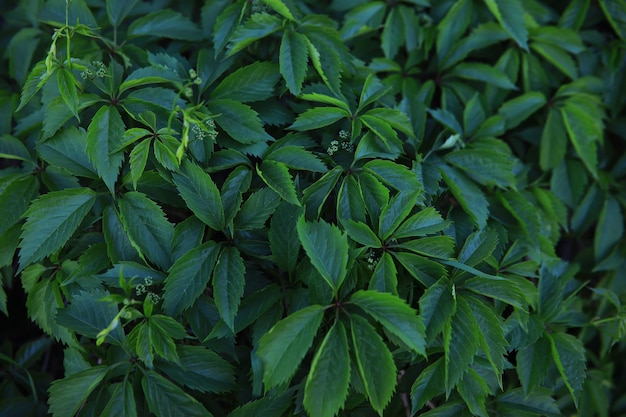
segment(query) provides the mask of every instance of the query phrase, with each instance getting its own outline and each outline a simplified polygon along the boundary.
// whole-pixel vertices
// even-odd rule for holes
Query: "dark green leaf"
[[[524,18],[525,12],[521,0],[484,0],[491,12],[513,40],[524,50],[528,50],[527,42],[528,36],[528,32],[526,28],[526,23]]]
[[[137,417],[137,407],[132,384],[127,381],[111,384],[113,391],[111,397],[104,408],[99,417],[116,417],[120,416],[129,417]]]
[[[133,21],[128,30],[128,36],[154,36],[191,41],[200,41],[203,37],[203,33],[194,22],[180,13],[168,9],[152,12]]]
[[[268,390],[290,379],[296,371],[300,363],[309,349],[320,325],[324,311],[324,306],[312,305],[292,314],[275,325],[260,339],[257,354],[264,362],[263,380]]]
[[[279,30],[281,27],[282,20],[275,16],[264,13],[255,13],[242,25],[238,27],[238,28],[230,39],[228,50],[228,57],[242,50],[259,39],[267,36]]]
[[[623,1],[617,0],[600,0],[599,4],[612,27],[617,34],[622,40],[626,39],[626,6]]]
[[[560,112],[550,108],[541,136],[540,151],[540,156],[539,163],[541,168],[545,171],[555,168],[565,158],[567,143],[567,132]]]
[[[33,198],[36,197],[39,187],[39,183],[35,177],[31,175],[21,176],[11,180],[7,177],[5,181],[0,180],[0,214],[3,220],[0,224],[0,234],[3,233],[22,218]],[[48,236],[42,235],[41,237]]]
[[[86,140],[87,144],[86,149],[89,159],[95,168],[100,178],[101,177],[112,194],[115,192],[115,185],[120,167],[122,163],[124,156],[123,152],[117,151],[123,139],[125,126],[117,109],[113,106],[103,105],[93,117],[88,127]]]
[[[207,103],[207,107],[211,113],[218,115],[215,119],[216,123],[221,127],[234,139],[238,142],[245,144],[251,144],[261,142],[270,141],[274,139],[265,131],[257,113],[248,106],[232,99],[222,99],[218,100],[212,100]]]
[[[307,71],[308,55],[306,40],[304,35],[294,31],[286,30],[283,34],[280,46],[279,63],[280,61],[280,73],[285,80],[288,89],[295,95],[299,95],[301,91],[302,85]]]
[[[57,75],[57,81],[59,90],[59,94],[74,116],[79,120],[78,109],[79,101],[76,86],[76,80],[71,72],[64,68],[61,68],[56,71]]]
[[[141,383],[150,411],[158,417],[174,417],[178,416],[199,417],[212,417],[212,414],[205,409],[203,405],[176,385],[154,371],[145,371]]]
[[[609,254],[611,250],[622,238],[624,230],[624,222],[622,213],[619,202],[614,198],[609,195],[605,201],[599,217],[594,238],[594,255],[597,262],[601,261]]]
[[[220,247],[214,242],[210,241],[193,249],[178,259],[172,266],[168,272],[168,276],[165,282],[163,297],[164,299],[163,307],[168,314],[174,316],[178,315],[191,306],[206,288],[218,258]]]
[[[298,116],[296,120],[289,128],[294,130],[303,131],[321,128],[332,124],[343,118],[350,118],[350,113],[343,109],[334,107],[315,107],[306,111]]]
[[[519,413],[529,413],[532,415],[544,415],[550,417],[558,417],[562,415],[556,402],[552,396],[552,392],[544,388],[539,388],[529,395],[525,395],[521,388],[517,388],[508,391],[500,395],[496,401],[498,410],[507,411],[511,411],[513,415],[519,415]]]
[[[394,335],[415,352],[425,355],[425,328],[421,318],[417,316],[415,311],[401,299],[394,295],[387,293],[382,293],[374,291],[359,290],[350,297],[350,302],[358,306],[369,315],[382,324],[385,329]]]
[[[381,243],[380,239],[376,235],[365,223],[360,222],[348,219],[342,223],[346,232],[351,239],[365,246],[376,248],[380,247]]]
[[[506,118],[506,129],[512,129],[516,127],[538,110],[542,108],[547,102],[546,98],[542,93],[536,92],[529,92],[506,102],[499,108],[498,113]]]
[[[546,334],[551,346],[552,357],[561,376],[573,399],[576,406],[578,406],[579,397],[582,391],[584,382],[586,378],[586,366],[585,349],[581,341],[571,335],[564,333],[557,333],[551,334]]]
[[[369,322],[365,319],[358,315],[354,315],[350,318],[353,347],[356,359],[356,365],[364,385],[366,393],[373,408],[381,415],[383,411],[391,399],[396,383],[396,368],[391,353],[381,338]]]
[[[445,372],[444,359],[440,358],[423,370],[412,386],[411,391],[412,415],[419,410],[431,399],[435,396],[443,393],[445,381]]]
[[[484,378],[478,374],[475,370],[470,368],[458,384],[458,389],[459,393],[467,405],[472,414],[481,417],[488,417],[486,406],[486,399],[489,393],[489,388]]]
[[[223,321],[234,331],[234,322],[244,290],[245,282],[245,267],[243,261],[237,249],[233,247],[228,247],[223,249],[213,271],[213,294],[217,308]]]
[[[297,195],[293,179],[286,165],[283,163],[270,160],[264,160],[259,167],[257,165],[257,172],[266,184],[279,195],[280,195],[283,200],[299,207],[301,204]]]
[[[306,222],[303,216],[298,220],[297,227],[297,232],[303,247],[313,265],[335,293],[336,293],[347,274],[348,254],[349,250],[347,236],[340,231],[339,228],[324,221],[314,222]]]
[[[460,63],[447,73],[447,75],[461,78],[471,80],[481,81],[500,88],[508,90],[513,90],[518,89],[505,73],[489,65],[480,63]]]
[[[428,287],[420,299],[419,303],[421,314],[426,330],[426,334],[429,341],[434,340],[435,336],[441,332],[444,326],[450,319],[454,313],[456,308],[456,302],[452,291],[452,287],[447,278],[442,278],[434,284]]]
[[[137,4],[138,0],[133,0],[129,1],[123,0],[107,0],[106,5],[107,15],[111,24],[114,26],[118,26],[132,10],[136,4]]]
[[[399,239],[409,237],[425,236],[429,234],[433,234],[439,232],[447,227],[451,222],[444,220],[434,207],[426,207],[426,208],[411,216],[398,227],[393,234],[394,238]]]
[[[312,417],[333,417],[344,405],[348,392],[350,377],[350,358],[345,327],[341,321],[336,321],[326,335],[318,349],[313,360],[309,374],[306,380],[303,403],[305,408]]]
[[[274,87],[279,78],[276,65],[268,62],[257,62],[238,69],[230,74],[215,87],[211,94],[211,99],[227,99],[236,100],[242,102],[250,102],[264,100],[273,95]]]
[[[324,173],[328,171],[328,169],[325,164],[312,153],[299,146],[286,145],[270,152],[265,156],[265,160],[270,160],[282,163],[293,169]]]
[[[275,211],[281,201],[280,196],[268,187],[264,187],[251,194],[243,204],[240,210],[234,218],[234,225],[237,230],[252,230],[262,228],[267,220]]]
[[[82,406],[89,395],[93,392],[103,379],[108,371],[107,366],[96,366],[53,382],[49,390],[50,396],[48,400],[51,414],[55,417],[65,417],[75,415]]]
[[[19,245],[20,250],[19,270],[54,253],[64,245],[78,228],[91,209],[96,199],[96,192],[86,188],[78,188],[51,192],[34,201],[24,215],[27,219],[23,227]]]

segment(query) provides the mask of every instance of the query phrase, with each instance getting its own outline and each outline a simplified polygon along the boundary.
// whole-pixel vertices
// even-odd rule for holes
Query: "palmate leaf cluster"
[[[23,290],[27,315],[47,336],[18,344],[8,339],[0,344],[0,414],[71,416],[430,416],[626,416],[623,354],[626,314],[624,221],[625,189],[626,2],[618,0],[553,2],[510,0],[307,1],[303,0],[207,1],[27,0],[3,4],[1,33],[4,56],[0,96],[0,311],[11,320]],[[64,369],[57,374],[42,373],[41,358],[54,352]]]

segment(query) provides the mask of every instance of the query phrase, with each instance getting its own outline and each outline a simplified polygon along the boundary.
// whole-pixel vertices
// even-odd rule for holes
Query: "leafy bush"
[[[623,213],[626,202],[625,178],[626,8],[625,1],[417,0],[390,1],[338,0],[331,3],[287,0],[193,2],[104,0],[2,2],[1,40],[5,52],[0,99],[0,264],[4,288],[0,285],[0,310],[11,317],[4,334],[21,325],[25,313],[49,338],[26,333],[4,338],[1,348],[0,414],[71,416],[403,416],[626,416],[626,389],[623,336],[626,330],[626,272]]]

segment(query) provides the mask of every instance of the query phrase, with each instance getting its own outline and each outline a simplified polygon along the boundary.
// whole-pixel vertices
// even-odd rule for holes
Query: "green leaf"
[[[620,0],[600,0],[599,4],[607,19],[616,33],[622,40],[626,40],[626,4]]]
[[[482,230],[473,233],[466,238],[464,245],[457,258],[460,262],[472,267],[479,264],[486,259],[492,254],[499,242],[497,232]]]
[[[3,220],[0,226],[0,235],[21,219],[28,208],[32,199],[36,197],[40,185],[35,177],[31,175],[21,176],[11,181],[4,182],[0,179],[0,214]]]
[[[283,200],[299,207],[301,204],[297,195],[293,179],[286,165],[283,163],[270,160],[264,160],[259,167],[257,165],[257,172],[266,184],[279,195],[280,195]]]
[[[531,44],[531,49],[536,52],[553,65],[570,79],[575,80],[578,78],[578,69],[575,61],[558,45],[536,41]]]
[[[280,73],[283,77],[286,83],[287,88],[295,95],[300,95],[303,82],[307,72],[308,54],[306,39],[303,35],[295,31],[289,30],[285,30],[280,45],[279,59],[280,67]]]
[[[372,274],[368,287],[369,290],[375,290],[381,292],[390,293],[395,295],[399,294],[397,289],[398,285],[397,271],[394,260],[388,252],[384,252],[378,261]]]
[[[122,142],[125,128],[124,123],[117,109],[113,106],[103,105],[96,113],[93,117],[89,125],[87,132],[87,144],[86,149],[89,159],[95,168],[100,178],[102,178],[111,193],[115,194],[115,185],[120,167],[122,163],[124,156],[123,152],[117,150]]]
[[[269,35],[281,29],[282,24],[282,20],[276,16],[265,13],[255,13],[242,25],[238,27],[238,28],[230,39],[228,50],[228,56],[231,56],[247,47],[256,41]]]
[[[267,395],[257,400],[251,401],[242,406],[238,407],[229,414],[228,417],[247,417],[251,416],[258,417],[274,417],[284,415],[293,403],[293,390],[291,389],[283,392],[277,395]]]
[[[46,83],[54,72],[48,72],[46,64],[44,60],[37,62],[32,70],[29,74],[24,85],[21,94],[20,103],[15,111],[17,112],[21,110],[35,95]]]
[[[311,369],[306,380],[303,403],[305,408],[312,417],[333,417],[344,405],[348,392],[350,377],[350,358],[345,327],[341,321],[336,321],[326,335],[316,353],[311,365]]]
[[[168,9],[151,12],[133,21],[129,27],[127,32],[129,37],[140,36],[155,36],[173,39],[192,41],[200,41],[204,36],[202,32],[198,26],[188,18],[179,13]]]
[[[234,331],[234,322],[244,290],[245,282],[245,267],[243,261],[237,249],[233,247],[228,247],[223,249],[213,271],[213,294],[218,311],[223,321]]]
[[[357,367],[365,388],[366,393],[372,406],[381,416],[384,409],[391,399],[396,383],[396,367],[391,353],[379,335],[367,320],[358,315],[354,315],[350,318],[352,338]]]
[[[322,209],[325,202],[341,176],[343,169],[341,166],[337,166],[325,174],[318,180],[303,191],[303,202],[306,208],[307,217],[318,217]]]
[[[551,349],[549,341],[546,337],[541,337],[533,343],[519,349],[516,356],[517,372],[525,394],[527,396],[537,391],[540,387],[551,365]]]
[[[372,160],[365,164],[366,171],[372,174],[384,183],[389,185],[401,192],[412,193],[418,197],[418,202],[423,192],[423,186],[416,172],[409,170],[406,166],[387,160]]]
[[[553,169],[564,159],[566,153],[567,143],[567,132],[560,112],[554,109],[550,109],[541,136],[539,163],[541,169],[545,171]]]
[[[444,358],[438,359],[423,370],[413,384],[411,390],[412,416],[423,407],[432,398],[443,393],[445,381],[445,369]]]
[[[57,75],[57,80],[59,92],[63,100],[76,118],[76,119],[80,120],[78,113],[78,109],[79,101],[76,86],[76,81],[73,74],[68,70],[64,68],[60,68],[56,71]]]
[[[324,173],[328,171],[326,165],[311,152],[304,149],[300,146],[286,145],[270,152],[265,156],[264,160],[270,160],[282,163],[292,169],[302,170],[314,172]]]
[[[479,187],[462,174],[452,167],[441,165],[440,169],[443,179],[450,189],[451,192],[463,209],[470,217],[476,226],[481,229],[485,227],[489,212],[488,208],[489,204]]]
[[[59,380],[53,382],[49,390],[49,401],[50,411],[53,417],[65,417],[75,415],[84,404],[85,401],[96,388],[104,378],[109,369],[107,366],[96,366]]]
[[[335,293],[336,293],[347,275],[348,253],[349,248],[346,234],[345,236],[337,227],[322,220],[318,222],[306,222],[302,216],[298,221],[297,226],[297,233],[304,249],[313,265]]]
[[[220,393],[228,392],[233,388],[235,381],[234,375],[235,371],[233,366],[214,352],[202,346],[180,346],[178,349],[178,356],[179,360],[177,364],[172,362],[159,362],[159,369],[163,370],[171,379],[192,389],[199,392]]]
[[[77,188],[53,192],[49,192],[33,202],[24,215],[27,219],[23,227],[19,245],[20,249],[19,270],[52,254],[64,246],[90,211],[96,199],[96,193],[88,188]]]
[[[236,100],[242,102],[250,102],[264,100],[272,96],[274,92],[274,86],[278,82],[279,76],[276,65],[269,62],[257,62],[240,68],[230,74],[217,85],[211,94],[211,99],[227,99]]]
[[[200,417],[212,417],[212,414],[205,409],[204,406],[176,385],[154,371],[145,371],[141,383],[150,411],[158,417],[173,417],[177,416]]]
[[[541,92],[529,92],[505,102],[498,110],[498,113],[506,118],[506,129],[512,129],[516,127],[538,110],[542,108],[547,102],[546,98]]]
[[[268,390],[290,379],[296,371],[300,363],[309,349],[321,323],[324,312],[324,306],[314,305],[298,311],[275,324],[272,328],[261,337],[257,354],[263,360],[263,380]]]
[[[538,415],[550,417],[560,417],[562,414],[555,400],[552,396],[551,390],[544,388],[539,388],[528,395],[525,395],[521,388],[515,388],[500,395],[496,400],[498,410],[513,412],[508,415],[519,415],[519,413],[527,413],[534,416]]]
[[[471,1],[463,0],[454,3],[448,10],[446,14],[437,25],[436,51],[439,61],[444,61],[444,59],[457,42],[463,35],[471,22],[473,5]]]
[[[138,0],[133,0],[129,1],[123,0],[106,0],[106,7],[107,15],[111,24],[114,26],[118,26],[132,10],[136,4],[137,4]]]
[[[390,91],[390,87],[386,87],[373,73],[369,74],[365,80],[360,96],[359,101],[359,108],[360,110],[373,103]],[[375,114],[372,116],[376,116]]]
[[[273,260],[278,264],[280,268],[290,273],[294,272],[299,258],[299,254],[301,245],[298,237],[296,225],[298,219],[302,213],[302,209],[287,203],[281,203],[271,221],[268,234]]]
[[[58,309],[63,307],[63,301],[58,282],[49,279],[35,282],[45,270],[41,264],[35,264],[31,274],[28,268],[22,272],[22,282],[23,286],[28,293],[26,304],[28,315],[32,321],[36,323],[39,327],[56,340],[60,340],[67,344],[77,344],[76,340],[70,332],[65,328],[59,325],[55,320]]]
[[[336,107],[343,109],[348,112],[350,112],[350,106],[344,97],[340,99],[326,94],[318,93],[304,93],[299,96],[299,98],[304,100],[327,104]]]
[[[281,201],[280,196],[270,188],[264,187],[251,194],[243,204],[240,210],[234,218],[234,227],[238,230],[251,230],[263,228],[267,220],[276,210]]]
[[[440,279],[434,284],[428,287],[419,300],[419,305],[422,319],[426,329],[427,340],[432,341],[441,332],[445,324],[450,320],[456,309],[456,301],[452,291],[452,287],[446,277]]]
[[[438,109],[434,110],[428,109],[428,113],[437,121],[449,129],[458,134],[463,135],[463,129],[453,113],[445,109]]]
[[[332,124],[343,118],[350,118],[350,113],[343,109],[334,107],[314,107],[316,108],[309,109],[299,115],[293,124],[288,128],[299,131],[303,131],[321,128]]]
[[[598,159],[596,142],[601,139],[598,134],[588,112],[578,105],[567,103],[560,110],[569,137],[578,155],[595,179],[598,175],[597,170]]]
[[[365,221],[365,216],[366,214],[362,196],[362,190],[354,175],[349,175],[344,178],[336,198],[337,202],[337,218],[342,223],[349,219],[357,221]]]
[[[165,281],[163,297],[164,298],[163,307],[167,314],[173,316],[177,316],[193,304],[206,288],[217,262],[220,248],[215,242],[209,241],[191,250],[177,260],[168,271],[168,276]]]
[[[194,214],[203,222],[213,229],[219,231],[224,229],[225,225],[224,211],[220,193],[217,187],[209,175],[205,172],[197,165],[187,160],[185,160],[181,166],[181,172],[173,174],[174,183],[180,194]]]
[[[467,302],[461,297],[457,297],[457,307],[454,315],[449,321],[445,323],[443,334],[445,361],[445,385],[446,393],[449,394],[457,383],[461,380],[466,371],[473,362],[479,346],[480,335],[480,329],[476,320]]]
[[[464,284],[464,288],[481,295],[499,300],[526,311],[528,303],[524,294],[515,281],[504,278],[499,278],[495,277],[491,279],[486,278],[482,276],[467,279]]]
[[[403,112],[397,109],[383,108],[374,108],[367,111],[366,115],[375,117],[384,121],[393,128],[405,134],[410,137],[415,137],[412,123],[408,116]],[[380,98],[376,97],[379,93],[373,97]]]
[[[497,185],[503,188],[511,187],[515,185],[515,177],[513,173],[513,158],[509,155],[504,154],[492,149],[480,148],[469,148],[456,150],[449,153],[443,159],[452,165],[465,171],[471,177],[483,185]]]
[[[400,47],[404,42],[405,34],[406,30],[404,26],[404,21],[398,8],[393,7],[387,16],[380,39],[381,39],[381,47],[386,58],[393,59],[396,55]]]
[[[367,247],[379,248],[381,245],[381,241],[376,235],[370,228],[369,226],[364,223],[348,219],[342,223],[342,224],[346,232],[351,239]]]
[[[356,305],[377,321],[381,323],[385,329],[394,335],[413,351],[425,356],[425,328],[422,320],[411,307],[402,300],[396,296],[388,293],[381,293],[376,291],[360,290],[353,294],[350,298],[350,302]]]
[[[109,293],[101,290],[93,289],[87,292],[81,291],[77,294],[73,295],[71,304],[66,308],[57,310],[56,320],[59,324],[81,334],[93,339],[97,339],[99,333],[108,326],[115,319],[118,312],[117,306],[100,300],[104,297],[110,295]],[[121,327],[116,327],[113,331],[109,332],[106,341],[110,343],[114,343],[120,346],[124,340],[124,334]]]
[[[621,240],[624,230],[624,222],[622,213],[619,202],[613,196],[607,196],[599,217],[594,237],[594,255],[597,263],[606,258],[615,245]]]
[[[513,40],[523,49],[527,51],[528,47],[527,43],[528,37],[528,32],[526,28],[524,15],[526,14],[521,0],[484,0],[491,12]]]
[[[144,140],[138,144],[134,146],[129,156],[129,161],[131,174],[131,178],[133,183],[133,187],[136,191],[137,183],[143,174],[147,161],[151,144],[151,140]]]
[[[37,149],[40,156],[47,162],[52,165],[66,169],[73,175],[91,178],[97,178],[96,170],[90,161],[85,149],[85,143],[87,139],[87,133],[81,128],[77,128],[72,126],[60,131],[51,138],[40,144]]]
[[[480,100],[480,95],[476,92],[467,104],[463,112],[463,126],[466,136],[474,135],[485,121],[487,116],[483,107]]]
[[[121,221],[133,246],[139,253],[144,255],[162,269],[167,270],[171,264],[171,243],[174,229],[172,224],[167,220],[163,211],[158,205],[141,193],[137,192],[126,192],[119,201]]]
[[[448,221],[443,219],[437,210],[433,207],[426,207],[426,208],[411,216],[398,227],[393,234],[394,238],[399,239],[409,237],[425,236],[431,234],[438,233],[447,227],[451,223]]]
[[[99,417],[115,417],[119,416],[130,417],[137,417],[137,407],[132,384],[127,381],[123,381],[125,382],[113,383],[109,386],[114,389],[111,397],[105,406]]]
[[[239,143],[250,144],[274,140],[264,129],[261,121],[258,116],[257,112],[248,106],[240,102],[230,99],[221,99],[219,100],[210,100],[206,106],[211,113],[217,115],[215,122],[229,134],[234,139]]]
[[[399,244],[398,247],[411,251],[420,255],[444,259],[448,259],[452,257],[454,252],[454,241],[451,236],[444,235],[446,236],[432,236],[415,239]]]
[[[397,134],[386,121],[377,117],[373,116],[368,113],[361,116],[358,120],[362,122],[366,127],[380,139],[388,150],[391,150],[393,144],[398,142],[398,136]]]
[[[486,406],[486,399],[489,393],[489,388],[484,378],[477,373],[474,369],[470,368],[458,384],[458,391],[461,396],[467,405],[472,414],[481,417],[488,417]]]
[[[514,90],[518,88],[515,85],[503,71],[489,65],[480,63],[471,63],[461,63],[455,66],[452,70],[447,73],[448,76],[453,76],[465,79],[486,82],[484,83],[508,90]],[[514,2],[518,0],[510,0]]]
[[[551,345],[552,357],[561,376],[573,399],[576,406],[577,406],[586,376],[586,366],[585,349],[580,340],[571,335],[564,333],[553,333],[555,334],[545,333]]]
[[[383,240],[387,240],[390,236],[394,235],[395,231],[398,227],[407,217],[415,206],[417,197],[414,193],[403,193],[401,192],[389,200],[388,204],[383,207],[380,215],[379,228],[378,234]]]

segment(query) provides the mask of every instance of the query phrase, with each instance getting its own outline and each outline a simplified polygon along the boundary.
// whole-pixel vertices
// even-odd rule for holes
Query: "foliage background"
[[[532,1],[511,0],[405,1],[188,1],[23,0],[0,5],[2,60],[0,94],[0,309],[4,315],[0,348],[0,415],[161,416],[403,415],[450,416],[626,416],[624,353],[626,271],[623,214],[625,203],[626,2],[614,0]]]

